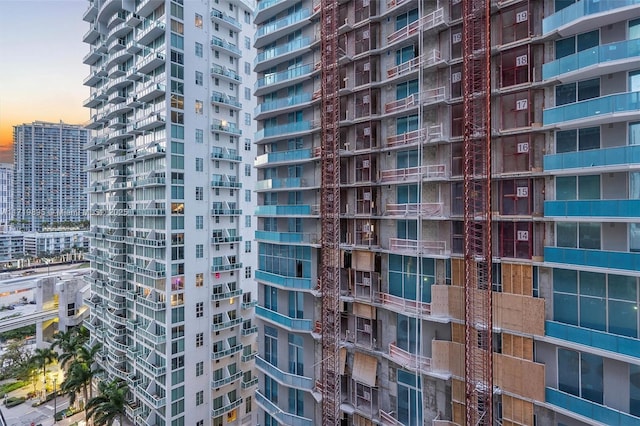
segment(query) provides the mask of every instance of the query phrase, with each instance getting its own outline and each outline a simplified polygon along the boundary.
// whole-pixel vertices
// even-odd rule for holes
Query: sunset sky
[[[89,2],[80,0],[0,0],[0,162],[13,162],[12,135],[14,125],[39,121],[64,122],[74,124],[84,124],[89,118],[89,109],[82,107],[82,103],[89,95],[89,89],[81,83],[89,73],[89,67],[82,63],[82,59],[89,50],[88,45],[82,43],[82,37],[89,28],[89,24],[81,20]]]

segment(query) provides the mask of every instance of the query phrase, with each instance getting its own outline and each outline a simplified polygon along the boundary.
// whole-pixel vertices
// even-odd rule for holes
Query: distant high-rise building
[[[6,231],[9,225],[10,220],[12,219],[11,214],[13,207],[13,179],[14,165],[9,163],[0,163],[0,231]]]
[[[14,221],[14,228],[27,231],[40,231],[44,224],[77,223],[87,219],[86,175],[86,154],[82,149],[87,142],[89,131],[80,126],[61,123],[36,122],[14,126],[14,167],[12,220]]]
[[[85,82],[91,93],[84,105],[91,110],[89,153],[90,242],[91,280],[91,315],[86,324],[94,342],[101,342],[104,348],[99,361],[107,379],[119,378],[128,381],[130,396],[125,412],[137,425],[256,425],[254,391],[258,380],[254,370],[257,329],[253,323],[255,253],[253,209],[255,198],[253,97],[251,65],[253,61],[253,4],[243,0],[166,1],[158,0],[133,1],[91,0],[82,19],[91,24],[83,40],[91,46],[83,62],[91,67]]]

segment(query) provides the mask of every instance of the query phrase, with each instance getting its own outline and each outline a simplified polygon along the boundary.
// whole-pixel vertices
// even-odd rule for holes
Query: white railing
[[[444,255],[447,251],[445,241],[414,240],[395,238],[389,238],[389,251],[395,251],[410,252],[414,253],[419,251],[424,254]]]

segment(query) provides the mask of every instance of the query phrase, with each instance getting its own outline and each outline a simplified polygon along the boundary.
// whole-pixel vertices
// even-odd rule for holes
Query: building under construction
[[[256,4],[256,72],[258,168],[258,279],[259,385],[256,395],[260,425],[493,425],[556,425],[607,424],[640,425],[640,352],[638,308],[640,261],[640,0],[453,0],[449,1],[405,0],[261,0]]]

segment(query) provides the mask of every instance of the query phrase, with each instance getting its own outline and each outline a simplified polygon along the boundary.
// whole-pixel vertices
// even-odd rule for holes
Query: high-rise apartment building
[[[11,212],[13,208],[13,172],[14,168],[13,164],[7,163],[0,163],[0,231],[7,231],[11,218]]]
[[[83,189],[86,185],[86,174],[83,169],[87,155],[83,152],[83,146],[88,140],[89,131],[80,126],[61,123],[36,122],[14,126],[14,154],[13,209],[11,218],[16,229],[28,231],[41,231],[43,223],[83,222],[86,218],[87,198]]]
[[[640,124],[640,4],[637,0],[491,1],[491,126],[493,281],[493,340],[485,343],[481,329],[469,340],[486,349],[493,366],[493,421],[484,419],[482,424],[529,425],[640,424],[639,260],[637,152]],[[341,235],[341,330],[340,334],[341,414],[347,425],[462,425],[465,421],[464,206],[474,194],[464,194],[463,1],[339,0]],[[259,353],[255,360],[260,382],[256,393],[260,425],[320,425],[323,407],[321,311],[323,290],[320,280],[321,106],[320,2],[264,0],[257,3],[255,18],[257,130],[258,301]]]
[[[127,414],[137,425],[194,425],[255,424],[253,391],[258,379],[253,373],[257,328],[252,324],[254,259],[252,210],[254,182],[253,113],[251,62],[253,58],[251,42],[253,6],[242,0],[187,1],[179,0],[103,0],[90,2],[83,19],[91,24],[83,39],[91,47],[83,62],[92,68],[84,83],[92,90],[84,105],[91,109],[93,137],[87,145],[91,218],[91,317],[87,323],[93,341],[104,344],[101,361],[106,379],[119,378],[129,383]]]

